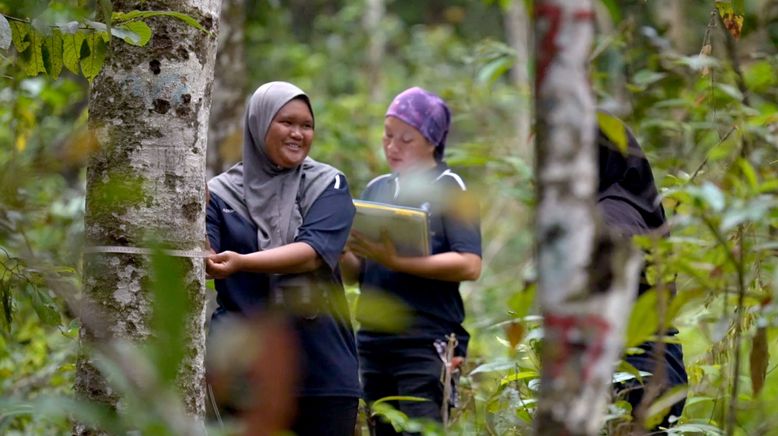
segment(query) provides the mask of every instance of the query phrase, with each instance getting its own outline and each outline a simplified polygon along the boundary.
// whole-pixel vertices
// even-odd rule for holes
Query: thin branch
[[[709,153],[714,149],[720,145],[729,138],[729,137],[737,128],[736,126],[732,126],[728,132],[720,139],[718,143],[711,147],[711,148],[706,155],[704,159],[695,170],[690,178],[689,182],[695,181],[694,180],[705,165],[706,165],[709,158]]]

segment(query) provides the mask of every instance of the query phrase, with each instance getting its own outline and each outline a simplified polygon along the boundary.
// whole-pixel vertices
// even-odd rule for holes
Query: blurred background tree
[[[312,95],[318,133],[311,155],[346,172],[355,197],[372,177],[387,171],[380,145],[383,114],[391,96],[412,85],[424,86],[448,99],[454,116],[446,159],[466,176],[481,200],[485,266],[481,279],[463,288],[473,340],[461,383],[461,406],[454,414],[452,431],[467,434],[531,433],[537,389],[540,330],[535,297],[531,218],[535,201],[530,111],[532,59],[528,56],[530,2],[515,0],[439,0],[423,2],[339,0],[224,1],[241,12],[243,38],[227,39],[223,54],[243,44],[244,73],[227,73],[214,83],[214,97],[229,102],[213,116],[240,116],[246,96],[267,80],[289,80]],[[771,434],[778,425],[778,375],[775,371],[776,339],[776,169],[778,138],[778,4],[777,0],[673,1],[597,0],[597,32],[591,60],[592,82],[599,106],[621,117],[630,126],[651,160],[672,224],[672,237],[662,242],[639,241],[657,266],[648,276],[676,277],[677,293],[667,311],[667,321],[679,328],[690,378],[686,410],[671,433]],[[0,432],[44,433],[68,431],[72,415],[103,417],[85,406],[60,407],[72,395],[77,325],[60,292],[80,290],[86,160],[96,145],[84,129],[88,80],[65,69],[56,80],[42,73],[30,78],[19,65],[26,59],[13,48],[0,47],[0,332]],[[97,1],[4,1],[0,1],[0,13],[45,29],[55,23],[100,19]],[[214,172],[239,160],[241,139],[234,132],[236,120],[212,118],[212,134],[223,127],[222,140],[210,139],[209,166]],[[629,344],[649,339],[658,328],[656,297],[637,301],[626,336]],[[627,404],[614,397],[605,431],[618,435],[631,416]],[[716,3],[730,6],[743,20],[736,39],[716,12]],[[620,380],[637,377],[623,364],[615,376]],[[660,397],[649,412],[659,415],[668,402]],[[59,394],[57,408],[42,400]],[[415,426],[394,414],[397,425]],[[140,408],[131,412],[140,417],[149,412]]]

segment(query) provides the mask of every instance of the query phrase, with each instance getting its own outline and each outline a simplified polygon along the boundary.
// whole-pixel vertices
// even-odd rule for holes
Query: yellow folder
[[[356,214],[351,228],[361,233],[372,240],[379,241],[384,230],[388,232],[389,237],[394,244],[398,254],[405,256],[426,256],[430,254],[429,231],[429,219],[428,212],[423,209],[399,206],[383,203],[360,200],[353,200],[356,210]]]

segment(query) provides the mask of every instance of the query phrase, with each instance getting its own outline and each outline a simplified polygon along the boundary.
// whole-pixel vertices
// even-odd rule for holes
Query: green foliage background
[[[640,140],[651,161],[673,226],[670,239],[636,241],[650,253],[649,279],[661,286],[637,301],[626,339],[631,345],[650,339],[662,322],[679,328],[690,380],[686,410],[671,434],[778,434],[776,362],[778,325],[776,247],[778,132],[778,1],[748,0],[732,3],[745,17],[742,37],[730,45],[719,21],[710,19],[713,2],[686,2],[666,18],[668,2],[598,1],[598,31],[591,72],[600,105],[623,118]],[[534,272],[532,262],[533,166],[529,139],[516,137],[515,117],[529,114],[531,92],[511,83],[508,68],[531,69],[531,59],[519,59],[506,42],[503,18],[508,2],[476,1],[387,2],[387,13],[380,25],[388,43],[382,64],[384,100],[371,102],[365,56],[367,40],[361,24],[366,4],[356,0],[274,1],[247,2],[246,56],[252,87],[269,80],[290,80],[310,93],[317,119],[317,138],[311,155],[346,172],[355,197],[372,177],[387,171],[380,147],[383,112],[392,95],[412,85],[422,86],[441,94],[451,105],[454,117],[446,160],[461,171],[481,200],[485,263],[481,280],[463,287],[473,341],[461,386],[463,405],[455,414],[454,431],[469,434],[530,433],[537,386],[540,331],[534,303]],[[78,326],[67,302],[79,296],[85,159],[95,146],[85,128],[89,70],[63,69],[56,80],[45,75],[28,78],[30,60],[10,49],[0,53],[0,310],[0,433],[38,434],[69,431],[69,417],[116,422],[116,430],[138,426],[173,433],[170,423],[138,405],[129,409],[128,423],[79,403],[67,408],[45,407],[44,398],[71,398]],[[41,30],[55,23],[107,17],[103,6],[84,1],[38,2],[0,2],[0,12],[8,16],[32,18]],[[623,434],[629,406],[616,398],[609,409],[608,434]],[[440,429],[406,421],[402,415],[384,412],[398,424],[434,433]],[[141,400],[152,397],[132,382],[116,383]],[[619,381],[636,377],[632,369],[621,364],[616,376]],[[160,356],[152,347],[134,353],[152,361]],[[678,292],[671,300],[662,291],[673,278]],[[115,33],[104,43],[123,43]],[[106,370],[121,379],[121,367]]]

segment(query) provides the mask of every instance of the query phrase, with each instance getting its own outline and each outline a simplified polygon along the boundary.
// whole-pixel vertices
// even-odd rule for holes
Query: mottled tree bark
[[[618,242],[607,233],[599,221],[596,203],[597,170],[595,148],[596,120],[594,99],[588,79],[588,57],[593,36],[593,12],[591,0],[542,0],[535,3],[536,60],[536,152],[539,202],[536,216],[538,291],[544,322],[543,368],[535,431],[540,435],[596,435],[601,427],[615,363],[620,355],[624,328],[636,290],[641,260],[626,241]]]
[[[185,250],[202,250],[205,242],[205,165],[206,139],[216,43],[217,23],[220,5],[218,0],[113,0],[114,11],[161,10],[183,12],[196,20],[212,33],[205,33],[169,16],[147,19],[154,35],[146,47],[137,47],[115,41],[108,49],[103,70],[91,85],[89,101],[89,125],[100,147],[88,162],[85,224],[86,246],[146,247],[151,239],[169,248]],[[83,319],[80,338],[84,346],[98,345],[105,349],[116,340],[141,343],[150,337],[150,268],[148,255],[109,252],[84,254],[84,296],[95,309],[100,322]],[[185,271],[184,280],[192,305],[186,327],[188,340],[178,378],[181,396],[187,411],[201,426],[205,411],[204,368],[205,335],[204,330],[205,291],[203,259],[180,257]],[[75,389],[81,397],[122,409],[122,402],[95,367],[92,353],[83,353],[78,362]],[[92,431],[76,425],[75,433],[88,433]]]
[[[218,48],[215,67],[213,92],[208,137],[208,147],[207,166],[209,178],[217,175],[241,159],[243,136],[242,122],[246,98],[248,73],[246,65],[244,50],[246,13],[245,0],[222,0],[222,7],[219,25]]]

